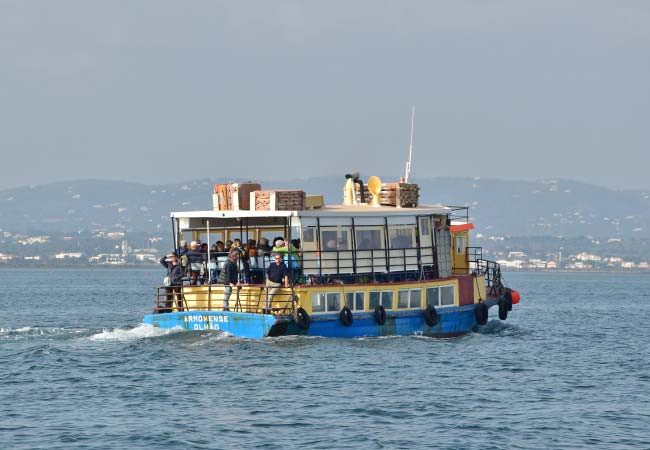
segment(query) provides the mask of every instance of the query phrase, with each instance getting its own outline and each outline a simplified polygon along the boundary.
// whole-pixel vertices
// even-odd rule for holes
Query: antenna
[[[413,146],[414,119],[414,106],[413,104],[412,111],[411,127],[410,138],[409,151],[409,155],[408,159],[406,163],[406,168],[404,180],[405,183],[408,183],[409,178],[411,169],[412,150]]]

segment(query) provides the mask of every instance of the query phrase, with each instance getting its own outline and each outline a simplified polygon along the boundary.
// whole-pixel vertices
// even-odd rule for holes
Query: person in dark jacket
[[[165,307],[157,312],[164,313],[172,312],[173,301],[175,296],[177,303],[178,311],[182,310],[182,287],[183,268],[179,262],[177,253],[173,252],[161,258],[159,262],[167,269],[167,284],[165,288],[166,294]]]
[[[280,287],[289,287],[288,272],[287,266],[284,263],[282,254],[275,252],[273,256],[274,261],[269,266],[266,271],[266,281],[267,293],[264,313],[270,313],[270,309],[275,295]]]
[[[225,285],[223,304],[223,311],[229,311],[229,300],[233,288],[239,289],[239,285],[238,281],[239,272],[237,263],[240,253],[238,250],[230,250],[228,258],[219,276],[219,282]]]

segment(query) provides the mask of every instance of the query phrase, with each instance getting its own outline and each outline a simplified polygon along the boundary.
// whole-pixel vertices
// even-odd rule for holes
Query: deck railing
[[[225,296],[225,287],[221,285],[207,285],[203,286],[155,286],[155,296],[154,313],[160,313],[186,311],[224,311],[223,304]],[[231,311],[254,313],[269,313],[279,315],[292,314],[296,304],[296,298],[290,288],[277,288],[276,294],[271,298],[270,290],[275,288],[254,285],[234,287],[230,296],[227,308]]]
[[[480,274],[484,275],[488,289],[490,294],[498,295],[504,286],[502,280],[500,264],[494,261],[485,259],[482,256],[482,247],[467,247],[467,261],[471,273]]]
[[[289,270],[289,276],[292,285],[313,284],[328,284],[332,282],[354,283],[427,280],[435,278],[434,251],[432,247],[421,249],[407,248],[340,250],[303,251],[299,254],[284,255],[284,261]],[[251,257],[245,263],[239,262],[239,281],[248,285],[264,284],[266,270],[272,260],[268,253],[263,256]],[[198,279],[199,285],[215,284],[220,270],[211,266],[205,265]],[[189,285],[190,281],[189,277],[185,277],[182,285]]]

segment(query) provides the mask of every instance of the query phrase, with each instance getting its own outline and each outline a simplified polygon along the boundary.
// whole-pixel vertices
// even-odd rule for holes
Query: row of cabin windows
[[[368,308],[365,307],[365,292],[349,292],[345,294],[345,303],[351,310],[356,311],[373,310],[379,305],[383,306],[386,310],[394,309],[394,291],[369,291],[369,297]],[[341,293],[337,292],[321,292],[312,294],[312,312],[337,312],[342,309],[341,298]],[[426,303],[435,306],[449,306],[454,304],[454,285],[447,286],[426,287]],[[399,289],[398,292],[396,308],[401,309],[422,308],[422,289]]]
[[[346,227],[321,227],[321,233],[320,237],[321,247],[325,250],[352,250],[351,235],[351,230]],[[355,229],[356,250],[362,250],[379,249],[384,248],[384,232],[383,227],[377,226],[362,226]],[[389,248],[393,249],[412,248],[416,248],[416,230],[415,225],[388,225],[388,236]],[[303,229],[302,240],[303,244],[316,243],[316,227],[307,227]]]

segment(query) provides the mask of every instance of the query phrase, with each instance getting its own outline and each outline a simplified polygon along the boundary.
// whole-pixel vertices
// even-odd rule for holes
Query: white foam
[[[122,329],[118,328],[109,330],[105,329],[101,332],[90,336],[90,339],[96,341],[128,341],[163,336],[184,330],[180,327],[176,327],[172,329],[161,329],[148,324],[141,324],[136,327],[131,329]]]

